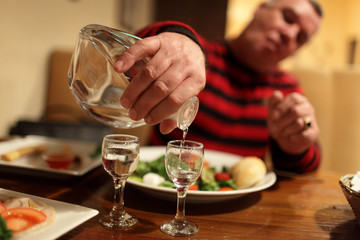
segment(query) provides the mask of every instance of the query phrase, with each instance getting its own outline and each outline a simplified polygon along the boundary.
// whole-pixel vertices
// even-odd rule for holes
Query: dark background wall
[[[228,2],[227,0],[155,0],[155,21],[159,21],[170,20],[180,21],[189,25],[195,29],[199,33],[205,37],[210,38],[223,38],[225,34],[226,14]]]

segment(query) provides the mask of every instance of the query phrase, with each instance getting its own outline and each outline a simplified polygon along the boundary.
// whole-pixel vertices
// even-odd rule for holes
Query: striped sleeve
[[[311,172],[317,170],[320,164],[321,158],[321,152],[320,147],[317,142],[313,144],[310,148],[303,153],[298,155],[293,155],[285,153],[278,145],[276,141],[270,138],[270,146],[273,164],[275,169],[299,173],[304,173]]]
[[[163,22],[157,22],[146,27],[139,31],[136,35],[142,38],[144,38],[156,35],[163,32],[173,32],[180,33],[187,36],[200,46],[202,48],[203,43],[203,39],[197,33],[194,29],[187,25],[183,23],[175,21],[165,21]]]
[[[321,151],[318,142],[316,142],[307,150],[301,154],[297,154],[295,155],[286,153],[280,148],[278,144],[271,136],[269,142],[272,159],[275,169],[292,172],[299,173],[304,173],[311,172],[317,170],[320,165],[321,159]],[[281,82],[282,87],[280,89],[285,95],[292,92],[296,92],[304,94],[303,89],[299,85],[297,79],[293,76],[289,74],[285,74],[281,76],[276,76],[277,82]]]

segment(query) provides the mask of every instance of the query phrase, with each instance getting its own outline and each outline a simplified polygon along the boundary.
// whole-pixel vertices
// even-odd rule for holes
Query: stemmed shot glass
[[[177,209],[175,218],[169,222],[161,225],[160,228],[162,232],[171,236],[190,236],[196,234],[199,228],[195,223],[188,221],[185,217],[185,203],[187,191],[190,185],[194,183],[199,177],[202,171],[203,163],[204,148],[202,143],[186,140],[173,140],[168,142],[166,149],[165,159],[165,163],[167,174],[174,183],[177,189]]]
[[[139,151],[140,145],[139,138],[135,136],[122,134],[111,134],[104,137],[102,145],[102,160],[104,169],[112,176],[114,183],[114,200],[113,207],[110,214],[102,216],[99,221],[103,226],[111,229],[120,228],[128,228],[136,224],[138,221],[136,217],[126,212],[124,206],[124,190],[127,179],[134,171],[137,166],[139,158]]]

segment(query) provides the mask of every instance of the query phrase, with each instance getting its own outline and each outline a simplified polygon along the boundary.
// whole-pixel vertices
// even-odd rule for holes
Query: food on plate
[[[58,154],[51,154],[45,155],[45,160],[49,167],[56,169],[68,169],[69,165],[74,161],[75,157],[72,155],[65,154],[61,153],[56,153]]]
[[[101,157],[101,155],[102,145],[100,144],[99,143],[90,155],[90,158],[93,159],[95,159]]]
[[[71,163],[77,159],[80,160],[80,156],[79,158],[73,151],[71,147],[67,144],[62,144],[64,145],[60,145],[54,146],[48,150],[48,151],[43,154],[43,158],[44,158],[48,166],[55,169],[68,169]]]
[[[165,181],[165,178],[155,173],[150,172],[146,174],[145,174],[142,179],[144,183],[149,185],[158,186]]]
[[[151,161],[146,162],[140,160],[136,169],[129,179],[147,184],[154,186],[158,186],[171,188],[175,188],[174,184],[167,175],[164,162],[165,156],[164,154],[158,158]],[[189,190],[210,191],[229,191],[236,190],[236,186],[233,180],[225,167],[223,167],[221,171],[217,171],[214,167],[210,166],[208,162],[205,160],[203,169],[201,175],[198,180],[195,181],[193,185],[189,187]]]
[[[21,157],[28,155],[36,154],[40,154],[46,151],[47,149],[46,145],[42,144],[39,145],[29,146],[21,148],[5,153],[1,155],[1,159],[8,161],[13,161]]]
[[[208,162],[206,161],[205,160],[202,172],[200,178],[194,183],[199,185],[199,190],[208,191],[232,191],[237,189],[236,185],[231,177],[229,172],[227,168],[223,166],[221,170],[217,171],[214,167],[210,166]]]
[[[353,177],[351,181],[351,186],[350,184],[351,189],[355,191],[360,192],[360,171],[357,171],[357,172]]]
[[[266,174],[266,167],[264,162],[262,159],[255,157],[250,156],[248,157],[244,157],[230,169],[230,172],[233,178],[238,189],[242,189],[250,187],[261,181]]]
[[[55,210],[51,207],[44,203],[30,198],[24,197],[18,197],[14,198],[0,195],[0,215],[3,223],[5,221],[7,230],[5,230],[6,234],[9,235],[8,231],[12,231],[12,238],[18,238],[24,236],[29,233],[43,228],[49,225],[55,220],[56,216]],[[0,223],[1,226],[1,220]]]
[[[78,154],[74,153],[73,149],[71,148],[69,144],[61,144],[63,145],[59,145],[53,146],[43,154],[43,158],[44,158],[48,166],[55,169],[68,169],[71,163],[76,162],[81,163],[83,160]]]
[[[12,231],[7,228],[5,220],[1,217],[1,214],[0,216],[0,239],[3,240],[10,240],[12,236]]]

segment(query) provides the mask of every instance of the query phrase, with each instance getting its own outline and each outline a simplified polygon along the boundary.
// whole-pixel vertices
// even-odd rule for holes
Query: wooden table
[[[354,215],[344,196],[338,183],[338,179],[343,174],[330,172],[319,172],[311,175],[291,178],[278,177],[277,183],[270,188],[260,192],[250,194],[238,199],[217,203],[197,204],[187,203],[186,208],[187,218],[198,224],[200,229],[197,235],[187,238],[175,238],[179,239],[293,239],[360,239],[360,227],[356,224]],[[125,193],[125,204],[127,211],[138,217],[139,223],[132,229],[125,231],[112,231],[104,229],[98,222],[100,215],[109,212],[112,206],[113,192],[111,177],[100,167],[82,177],[70,181],[43,179],[45,178],[1,173],[0,178],[0,187],[7,189],[84,206],[99,210],[100,214],[87,221],[59,238],[63,240],[74,239],[78,240],[127,239],[175,239],[162,233],[158,228],[162,223],[173,218],[175,213],[176,203],[155,198],[127,185]]]

